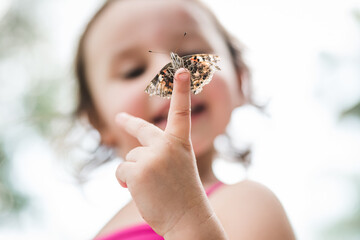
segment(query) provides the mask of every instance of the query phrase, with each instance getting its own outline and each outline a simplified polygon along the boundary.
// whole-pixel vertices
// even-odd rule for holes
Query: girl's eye
[[[142,67],[137,67],[125,72],[122,76],[124,79],[130,80],[138,77],[144,73],[146,69],[145,66],[140,66]]]

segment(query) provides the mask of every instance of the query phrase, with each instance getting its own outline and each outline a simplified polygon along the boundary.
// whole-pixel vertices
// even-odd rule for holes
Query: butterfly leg
[[[169,74],[171,74],[171,77],[174,78],[174,74],[176,71],[176,69],[172,67],[169,67],[168,70],[169,70]]]

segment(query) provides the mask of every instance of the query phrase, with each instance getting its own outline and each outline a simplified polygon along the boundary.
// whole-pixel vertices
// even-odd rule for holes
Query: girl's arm
[[[146,222],[160,235],[164,236],[166,240],[187,239],[209,239],[226,240],[225,234],[223,229],[210,206],[198,174],[195,156],[191,142],[190,87],[190,74],[185,69],[181,69],[176,72],[174,80],[174,88],[171,100],[166,129],[164,131],[142,119],[122,113],[116,117],[116,122],[121,126],[131,135],[137,138],[141,146],[133,149],[126,155],[125,161],[119,165],[116,174],[118,180],[121,185],[128,188],[139,211]]]
[[[195,209],[194,216],[190,213],[186,214],[176,226],[163,236],[167,240],[181,240],[185,239],[208,240],[226,240],[228,239],[223,228],[218,219],[213,211],[207,210]]]
[[[272,240],[294,240],[295,238],[294,233],[284,209],[282,205],[274,193],[264,186],[253,181],[247,180],[235,184],[223,187],[220,194],[214,195],[211,202],[214,209],[225,230],[227,235],[230,240],[259,240],[263,239]]]
[[[220,195],[212,197],[212,204],[217,215],[208,216],[204,216],[204,222],[196,222],[201,218],[197,217],[193,218],[190,213],[183,220],[183,224],[179,224],[178,229],[174,228],[172,232],[165,236],[165,239],[218,239],[241,240],[296,240],[295,235],[284,210],[280,202],[277,198],[269,189],[262,185],[253,181],[246,180],[236,184],[223,187]],[[200,216],[196,213],[195,211],[194,216]],[[204,209],[203,213],[207,212]]]

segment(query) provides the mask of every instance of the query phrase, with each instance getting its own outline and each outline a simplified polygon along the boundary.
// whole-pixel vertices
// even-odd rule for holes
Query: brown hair
[[[80,38],[75,59],[75,72],[78,85],[78,104],[75,113],[75,118],[80,118],[85,115],[90,122],[98,122],[101,120],[96,111],[87,83],[86,69],[84,53],[84,43],[90,29],[101,14],[114,2],[120,0],[107,0],[92,18],[86,26],[84,31]],[[228,32],[222,25],[212,11],[199,0],[188,0],[196,4],[208,14],[212,20],[220,34],[222,36],[231,55],[234,66],[241,78],[239,80],[240,91],[244,94],[247,103],[256,106],[253,102],[252,99],[249,68],[245,63],[242,55],[243,45]],[[233,156],[248,166],[249,160],[249,150],[239,152],[234,149]],[[111,153],[108,158],[104,157],[102,160],[96,159],[89,160],[84,166],[91,165],[95,167],[111,159]],[[107,148],[100,143],[98,149]],[[245,90],[244,86],[244,81],[248,82]]]

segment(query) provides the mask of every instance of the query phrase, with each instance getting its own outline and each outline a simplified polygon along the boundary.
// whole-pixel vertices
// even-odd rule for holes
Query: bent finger
[[[120,163],[117,169],[115,174],[117,179],[119,183],[122,187],[127,188],[128,186],[128,180],[133,174],[135,166],[135,163],[133,162],[124,162]]]
[[[124,112],[123,112],[116,115],[115,121],[126,130],[129,134],[133,136],[139,140],[140,144],[147,146],[154,142],[155,141],[161,136],[162,136],[162,132],[159,128],[152,124],[140,118],[136,117],[133,116]]]
[[[125,160],[129,162],[137,162],[144,154],[146,155],[148,147],[136,147],[129,151],[125,157]]]

